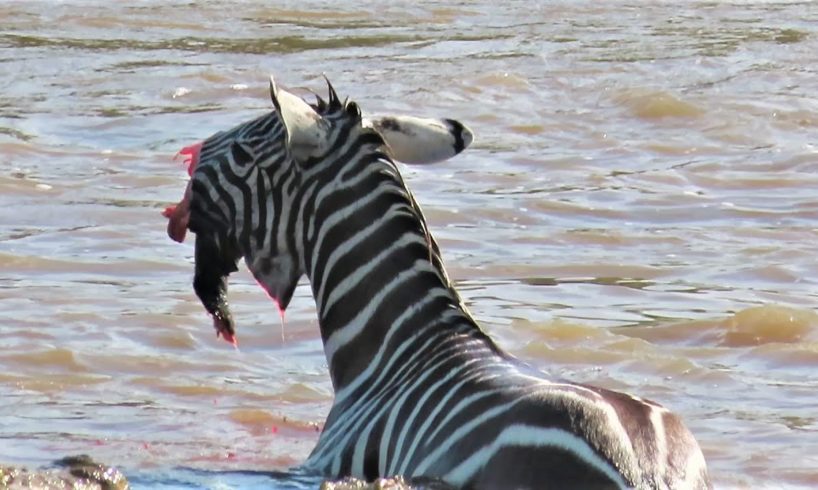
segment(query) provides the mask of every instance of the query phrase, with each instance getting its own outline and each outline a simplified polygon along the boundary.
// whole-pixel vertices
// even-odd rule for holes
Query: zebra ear
[[[285,129],[285,144],[290,150],[296,160],[302,161],[321,153],[326,145],[327,135],[327,124],[319,114],[308,104],[299,97],[277,87],[274,78],[270,76],[270,93],[272,102],[277,114]]]
[[[374,118],[366,123],[378,131],[391,149],[392,155],[395,159],[405,163],[426,164],[445,160],[454,156],[461,152],[473,142],[474,136],[471,130],[457,120],[449,119],[432,119],[409,116],[386,116]]]

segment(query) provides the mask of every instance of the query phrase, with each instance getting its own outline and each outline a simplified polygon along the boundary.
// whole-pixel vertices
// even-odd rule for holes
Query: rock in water
[[[120,471],[112,467],[95,462],[87,455],[65,457],[54,462],[54,466],[50,468],[31,470],[19,467],[0,465],[0,490],[10,490],[34,489],[41,490],[125,490],[129,489],[128,481]]]

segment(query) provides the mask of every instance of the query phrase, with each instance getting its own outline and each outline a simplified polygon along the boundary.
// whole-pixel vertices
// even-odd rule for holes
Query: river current
[[[370,113],[402,113],[459,119],[474,130],[477,140],[464,154],[444,163],[403,168],[466,304],[501,346],[552,375],[640,394],[679,412],[701,443],[717,488],[815,488],[818,484],[818,260],[818,8],[811,2],[472,1],[352,2],[171,1],[4,1],[0,7],[0,462],[37,466],[67,454],[85,453],[122,468],[136,487],[311,488],[318,483],[285,472],[307,457],[333,398],[309,286],[300,284],[282,327],[275,307],[243,269],[231,278],[231,302],[241,342],[239,351],[214,337],[211,323],[192,292],[192,239],[180,246],[167,238],[161,209],[180,198],[188,177],[174,154],[183,147],[268,110],[267,74],[293,89],[323,90],[322,73]],[[274,477],[251,472],[282,471]]]

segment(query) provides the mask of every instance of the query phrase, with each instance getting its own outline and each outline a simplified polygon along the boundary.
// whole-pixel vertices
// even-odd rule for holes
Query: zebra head
[[[304,272],[303,260],[294,235],[299,223],[297,195],[304,171],[293,159],[306,159],[308,154],[319,151],[321,143],[326,141],[327,120],[341,105],[333,90],[328,102],[319,98],[316,104],[309,104],[293,94],[277,88],[271,77],[271,97],[276,110],[228,130],[217,133],[200,143],[184,149],[180,153],[188,155],[190,180],[183,199],[178,205],[167,208],[163,214],[169,219],[167,234],[176,241],[183,242],[187,228],[196,234],[194,290],[213,319],[217,334],[235,344],[234,325],[227,301],[227,278],[242,257],[254,277],[283,312],[289,304],[298,281]],[[366,118],[357,113],[358,122],[384,141],[395,160],[419,164],[445,160],[459,153],[473,142],[473,133],[466,127],[454,119],[432,119],[396,115]],[[357,105],[350,103],[348,110],[358,110]]]

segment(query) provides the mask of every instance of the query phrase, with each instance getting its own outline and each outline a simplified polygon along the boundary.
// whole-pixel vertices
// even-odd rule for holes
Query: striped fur
[[[196,271],[225,280],[230,268],[218,265],[244,256],[257,279],[284,308],[302,272],[310,279],[336,398],[318,443],[303,467],[329,477],[355,476],[368,479],[395,474],[437,478],[461,488],[581,488],[710,489],[704,458],[694,438],[677,416],[655,403],[621,393],[550,378],[506,354],[481,330],[462,302],[445,271],[438,248],[427,227],[420,208],[401,177],[381,130],[364,122],[355,102],[341,102],[330,86],[330,100],[311,106],[271,84],[271,93],[280,123],[259,123],[238,140],[227,134],[201,154],[200,164],[193,176],[191,229],[197,233]]]
[[[191,156],[191,178],[183,200],[162,213],[169,218],[168,233],[175,241],[184,241],[186,227],[196,234],[196,267],[194,289],[208,312],[212,315],[217,333],[234,342],[234,327],[227,301],[227,276],[237,269],[237,261],[243,257],[250,271],[283,313],[289,303],[298,280],[303,274],[303,267],[295,252],[294,220],[296,211],[292,206],[292,195],[301,178],[286,153],[283,127],[276,112],[270,112],[226,131],[215,134],[201,143],[185,149]],[[389,115],[367,118],[362,123],[368,128],[375,128],[390,147],[390,153],[402,162],[429,163],[455,156],[473,142],[472,132],[458,121],[450,119],[429,119],[410,116]],[[305,103],[300,115],[308,117],[321,107],[308,107]]]

